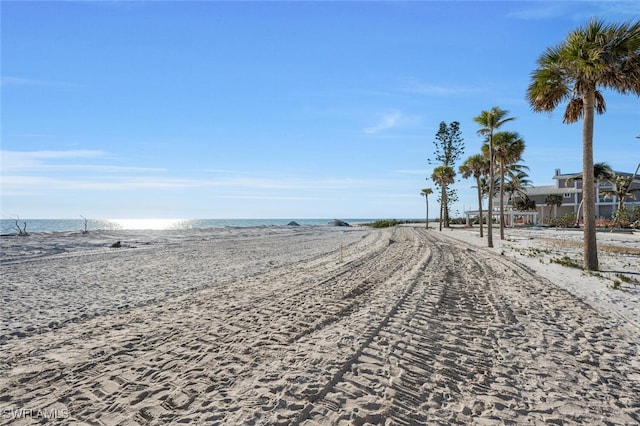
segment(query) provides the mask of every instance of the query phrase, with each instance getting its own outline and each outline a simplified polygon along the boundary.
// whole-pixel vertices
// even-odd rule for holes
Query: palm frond
[[[565,41],[544,51],[537,61],[538,68],[533,72],[526,95],[528,101],[535,112],[552,111],[564,100],[569,100],[563,119],[564,123],[572,123],[583,118],[584,114],[582,98],[595,92],[595,113],[602,114],[607,110],[604,98],[597,88],[602,87],[623,93],[634,93],[640,95],[640,21],[631,21],[620,24],[606,24],[603,20],[593,18],[588,24],[569,33]]]
[[[515,120],[515,117],[505,117],[508,113],[508,111],[502,109],[497,106],[493,106],[490,111],[482,111],[481,114],[473,119],[477,123],[482,127],[477,132],[478,135],[491,135],[495,129],[500,127],[507,122]]]
[[[532,81],[526,92],[526,97],[535,112],[548,112],[553,110],[564,100],[568,97],[571,91],[558,67],[540,68],[534,71],[531,76]]]
[[[584,110],[584,103],[582,97],[573,97],[569,102],[566,108],[563,120],[564,123],[572,123],[576,122],[581,119],[582,119]]]
[[[472,176],[475,178],[478,178],[483,175],[487,174],[489,170],[489,166],[488,159],[482,154],[475,154],[466,159],[463,164],[459,166],[459,170],[463,178],[468,178]]]

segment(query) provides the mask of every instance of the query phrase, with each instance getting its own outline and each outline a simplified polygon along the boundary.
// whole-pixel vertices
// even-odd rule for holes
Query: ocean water
[[[81,231],[85,229],[85,224],[87,230],[169,230],[236,227],[284,226],[293,221],[304,226],[317,226],[326,225],[334,219],[186,219],[87,219],[86,224],[84,219],[19,219],[18,223],[21,229],[26,221],[27,232]],[[16,219],[0,219],[0,233],[5,234],[17,233]],[[369,223],[378,219],[341,219],[350,224]]]

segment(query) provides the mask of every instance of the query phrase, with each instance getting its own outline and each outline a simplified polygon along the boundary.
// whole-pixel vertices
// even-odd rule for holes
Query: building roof
[[[581,193],[583,190],[571,187],[558,187],[554,185],[547,186],[542,186],[528,187],[524,188],[524,192],[529,196],[534,196],[556,194],[561,195],[566,194],[570,194]]]
[[[578,172],[580,173],[569,173],[557,174],[553,176],[553,179],[572,179],[581,178],[582,174],[582,172]]]
[[[560,179],[558,180],[567,179],[581,179],[582,172],[574,173],[560,173],[559,169],[556,170],[556,175],[553,176],[553,179]],[[618,171],[611,171],[614,176],[619,176],[632,177],[633,173],[622,172]],[[640,181],[640,175],[636,175],[634,179],[635,183],[636,182]]]

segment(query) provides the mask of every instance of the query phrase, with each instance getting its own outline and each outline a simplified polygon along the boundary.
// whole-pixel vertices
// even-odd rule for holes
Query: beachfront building
[[[582,186],[581,173],[562,174],[560,169],[556,169],[553,177],[555,181],[553,185],[525,187],[521,191],[526,195],[505,193],[505,222],[507,226],[538,224],[543,224],[550,219],[558,218],[566,214],[577,214],[582,200]],[[610,219],[618,206],[618,197],[611,194],[615,184],[611,181],[599,181],[596,186],[596,217],[600,219]],[[629,190],[635,197],[626,197],[624,204],[628,210],[636,206],[640,206],[640,176],[636,176]],[[528,211],[521,211],[513,207],[513,200],[527,198],[531,204],[535,203],[535,208]],[[495,222],[499,219],[499,197],[495,197],[493,203],[494,209],[492,215]],[[478,210],[470,210],[465,212],[468,226],[478,215]],[[617,176],[632,177],[632,173],[614,171],[614,181]],[[484,215],[488,215],[485,210]]]
[[[536,186],[524,188],[524,194],[535,203],[537,215],[537,223],[542,224],[549,218],[557,218],[565,214],[576,214],[582,200],[582,186],[581,173],[562,174],[560,169],[556,169],[553,178],[556,184],[547,186]],[[596,218],[610,219],[618,207],[618,197],[611,194],[615,184],[611,181],[599,181],[596,185]],[[625,199],[624,205],[629,209],[636,205],[640,206],[640,176],[636,176],[630,187],[630,192],[634,194],[636,198],[629,197]],[[614,171],[614,181],[617,176],[631,177],[632,173]],[[558,200],[558,204],[551,202],[554,198]],[[507,204],[511,207],[511,202]]]

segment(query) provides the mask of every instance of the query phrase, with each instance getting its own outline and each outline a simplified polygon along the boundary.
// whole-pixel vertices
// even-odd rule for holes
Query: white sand
[[[585,272],[581,270],[583,255],[581,245],[583,238],[583,231],[579,229],[525,228],[506,229],[505,240],[500,240],[498,228],[494,228],[493,233],[494,248],[489,250],[495,253],[512,258],[523,264],[537,274],[551,281],[557,286],[567,290],[603,313],[617,317],[616,324],[640,333],[640,232],[636,231],[616,232],[603,230],[596,233],[599,246],[599,272]],[[445,235],[485,249],[487,245],[486,228],[484,238],[479,238],[479,227],[471,228],[456,227],[443,231]],[[579,268],[573,268],[561,265],[550,260],[560,260],[565,256],[578,264]],[[620,284],[618,291],[612,291],[615,280]]]
[[[616,272],[638,281],[639,255],[600,256],[603,277],[588,276],[578,269],[548,263],[548,259],[579,253],[579,249],[555,249],[549,238],[580,238],[578,234],[547,231],[508,231],[509,240],[501,242],[495,233],[496,248],[488,251],[473,230],[456,229],[441,232],[409,226],[390,229],[285,227],[137,233],[123,232],[37,235],[1,239],[0,423],[30,424],[49,416],[57,424],[159,424],[185,422],[200,424],[524,424],[550,423],[637,424],[640,420],[639,314],[637,284],[623,282],[621,291],[610,289]],[[637,235],[611,236],[617,246],[639,247]],[[108,248],[116,239],[122,242],[123,248]],[[532,246],[558,251],[533,252]]]

